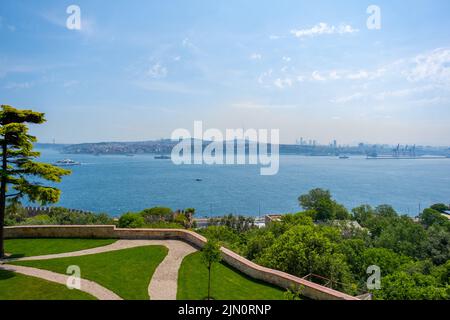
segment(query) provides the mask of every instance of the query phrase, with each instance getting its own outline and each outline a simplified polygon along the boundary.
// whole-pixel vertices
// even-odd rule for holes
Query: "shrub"
[[[22,224],[31,225],[53,225],[58,223],[48,215],[44,214],[40,214],[33,217],[28,218],[23,221]]]
[[[159,216],[164,217],[169,216],[173,213],[172,209],[165,207],[154,207],[152,208],[145,209],[140,212],[143,217],[152,216]]]
[[[140,228],[144,226],[145,224],[144,218],[138,213],[134,213],[128,212],[130,213],[126,213],[120,217],[118,223],[118,227],[123,228]]]
[[[432,209],[438,211],[442,213],[445,211],[450,210],[450,207],[442,203],[437,203],[439,204],[435,204],[430,207]]]

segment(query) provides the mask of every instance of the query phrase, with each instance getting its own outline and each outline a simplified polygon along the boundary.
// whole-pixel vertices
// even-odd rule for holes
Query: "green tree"
[[[380,216],[386,218],[393,218],[398,216],[397,212],[395,210],[392,206],[384,204],[382,205],[380,205],[375,208],[375,213]]]
[[[266,266],[287,272],[299,276],[304,276],[310,273],[318,272],[320,261],[320,257],[331,253],[332,249],[332,242],[320,232],[318,227],[302,225],[298,225],[291,228],[277,239],[264,253],[257,261]]]
[[[391,249],[395,252],[419,259],[426,257],[425,246],[427,238],[426,231],[423,226],[415,222],[410,218],[406,216],[400,216],[402,217],[388,218],[383,218],[388,221],[388,222],[381,232],[379,236],[375,241],[376,246]]]
[[[443,213],[448,210],[450,210],[450,207],[442,203],[437,203],[439,204],[435,204],[430,207],[432,209],[440,212]]]
[[[143,217],[138,213],[134,213],[131,212],[123,214],[119,219],[118,224],[119,228],[141,228],[145,225],[145,221]]]
[[[46,180],[54,182],[60,182],[62,176],[70,174],[70,171],[49,164],[36,162],[35,159],[40,156],[39,152],[33,151],[33,143],[37,141],[36,137],[28,134],[27,123],[36,124],[41,124],[45,122],[44,114],[30,110],[21,110],[5,105],[1,105],[0,116],[1,171],[0,198],[0,258],[4,256],[4,232],[6,201],[8,199],[13,199],[16,201],[26,195],[30,201],[39,203],[43,205],[58,202],[60,195],[60,190],[54,187],[42,185],[41,181]],[[32,176],[38,179],[36,181],[31,181]]]
[[[434,277],[417,273],[413,274],[410,274],[400,271],[382,278],[381,282],[382,286],[382,290],[374,290],[374,299],[399,300],[447,300],[449,297],[449,287],[439,286],[439,285]]]
[[[276,239],[272,232],[268,231],[264,228],[265,229],[255,229],[247,233],[247,239],[244,249],[243,247],[243,252],[246,257],[251,260],[257,259],[264,251],[266,249],[272,245]]]
[[[329,191],[318,188],[315,189],[311,190],[306,194],[299,196],[298,200],[301,206],[302,207],[307,210],[314,210],[316,213],[315,220],[327,220],[334,219],[334,204]]]
[[[436,265],[445,264],[450,258],[450,233],[446,227],[435,224],[427,229],[427,240],[425,244],[426,256],[432,260]]]
[[[341,242],[338,246],[338,252],[342,253],[345,257],[346,261],[350,268],[352,273],[356,276],[364,275],[366,270],[364,267],[363,253],[366,248],[366,243],[361,239],[348,239]]]
[[[434,224],[444,225],[448,223],[449,223],[448,219],[441,214],[441,212],[431,208],[428,208],[423,210],[423,212],[419,215],[419,219],[421,223],[427,227],[429,227]]]
[[[366,226],[370,220],[374,218],[375,213],[374,209],[369,205],[360,205],[360,206],[353,208],[352,211],[354,219],[359,223],[364,226]]]
[[[306,194],[302,195],[298,198],[299,203],[301,207],[307,210],[313,210],[315,213],[314,219],[317,221],[324,221],[336,219],[341,220],[349,219],[350,216],[346,208],[342,205],[333,200],[329,191],[319,188],[311,190]]]
[[[221,258],[220,245],[216,242],[209,240],[204,246],[202,249],[202,258],[208,269],[208,294],[207,299],[210,300],[211,298],[210,292],[211,282],[211,269],[214,263],[222,261],[221,260]]]
[[[363,260],[361,268],[361,272],[360,276],[364,276],[367,268],[372,265],[380,266],[381,274],[386,275],[391,274],[399,270],[401,266],[412,261],[409,257],[395,253],[395,252],[389,249],[383,248],[369,248],[364,251],[362,256]]]

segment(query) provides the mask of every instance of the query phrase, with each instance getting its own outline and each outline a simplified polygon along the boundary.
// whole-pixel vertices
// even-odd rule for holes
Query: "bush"
[[[89,225],[98,224],[102,225],[109,224],[114,224],[114,220],[104,213],[99,214],[95,213],[71,210],[63,207],[51,207],[41,211],[41,213],[36,216],[30,216],[25,208],[19,202],[11,202],[6,209],[5,224],[9,226],[18,225],[46,224],[53,225]]]
[[[39,214],[41,215],[36,215],[36,216],[25,219],[21,224],[30,225],[50,225],[57,224],[54,218],[53,220],[49,215],[43,214]]]
[[[226,226],[210,226],[206,228],[201,230],[200,229],[200,233],[206,237],[209,240],[215,241],[221,243],[221,244],[230,248],[233,244],[237,244],[239,242],[240,238],[238,234],[230,228]]]
[[[140,212],[143,217],[153,216],[168,217],[172,215],[172,209],[165,207],[155,207],[151,208],[145,209]]]
[[[131,212],[125,214],[120,217],[118,223],[118,227],[123,228],[140,228],[144,227],[145,223],[144,218],[138,213],[131,213]]]
[[[432,209],[438,211],[442,213],[444,213],[444,211],[450,210],[450,207],[442,203],[437,203],[439,204],[435,204],[430,207]]]
[[[419,216],[420,222],[427,227],[429,227],[434,224],[437,224],[444,225],[448,223],[448,219],[442,215],[440,211],[430,208],[426,209],[424,209],[422,213]]]

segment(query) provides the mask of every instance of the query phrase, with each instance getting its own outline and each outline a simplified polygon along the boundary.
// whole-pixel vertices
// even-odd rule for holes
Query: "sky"
[[[192,131],[195,120],[203,121],[203,128],[232,129],[237,128],[279,129],[281,143],[293,143],[301,137],[326,144],[335,139],[341,144],[372,143],[434,145],[450,145],[450,0],[416,1],[366,1],[362,0],[330,1],[205,0],[61,1],[1,0],[0,5],[0,103],[45,112],[48,123],[30,128],[41,142],[73,143],[111,141],[137,141],[168,138],[175,129],[184,128]],[[80,7],[81,30],[69,29],[66,22],[73,12],[66,12],[70,4]],[[368,28],[367,21],[371,15],[366,9],[375,4],[380,10],[380,29]]]

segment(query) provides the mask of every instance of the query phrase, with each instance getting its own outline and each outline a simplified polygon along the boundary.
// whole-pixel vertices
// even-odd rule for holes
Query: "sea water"
[[[352,157],[348,159],[340,159],[336,157],[310,157],[294,155],[281,155],[279,174],[272,176],[261,176],[257,165],[175,165],[169,160],[158,160],[152,155],[137,155],[133,156],[117,155],[65,155],[56,150],[44,149],[40,161],[53,163],[64,158],[69,158],[83,164],[69,168],[74,172],[57,185],[62,191],[61,199],[57,205],[69,208],[109,213],[113,217],[129,211],[136,211],[155,206],[166,206],[175,210],[192,207],[197,210],[196,217],[224,215],[229,213],[256,216],[271,213],[300,212],[297,197],[314,188],[329,189],[336,200],[350,209],[361,204],[377,205],[382,204],[390,204],[400,213],[416,216],[421,209],[437,202],[450,203],[450,159],[416,160],[368,160],[363,157]]]

